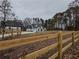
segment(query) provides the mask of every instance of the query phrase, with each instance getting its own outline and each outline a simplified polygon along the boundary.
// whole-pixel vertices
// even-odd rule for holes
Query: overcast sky
[[[23,18],[30,17],[30,18],[34,17],[38,17],[46,19],[53,17],[53,15],[54,15],[59,12],[62,12],[68,8],[68,4],[73,0],[11,0],[11,5],[12,3],[13,10],[18,17],[22,19]]]

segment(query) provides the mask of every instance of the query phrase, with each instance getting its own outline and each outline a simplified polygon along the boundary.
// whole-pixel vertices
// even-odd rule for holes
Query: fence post
[[[74,38],[75,35],[74,30],[72,33],[72,46],[74,46],[75,42],[74,43],[75,37]]]
[[[22,32],[22,31],[21,27],[20,30],[20,36]]]
[[[11,30],[11,35],[13,38],[13,27]]]
[[[18,34],[18,26],[17,28],[17,36]]]
[[[62,32],[60,30],[58,33],[58,59],[62,59]]]

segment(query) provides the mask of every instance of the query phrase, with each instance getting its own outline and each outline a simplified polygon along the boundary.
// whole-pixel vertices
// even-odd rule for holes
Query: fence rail
[[[14,40],[1,41],[0,44],[0,52],[2,50],[6,50],[7,49],[16,47],[29,44],[37,42],[46,40],[50,40],[54,38],[56,38],[57,42],[56,42],[53,44],[41,49],[26,55],[21,56],[21,59],[37,59],[37,57],[41,56],[46,53],[52,49],[52,50],[56,48],[58,48],[58,51],[56,53],[49,57],[49,59],[55,59],[58,55],[58,59],[62,59],[62,53],[70,47],[70,46],[75,44],[75,42],[77,42],[79,38],[79,32],[77,31],[70,31],[64,32],[58,31],[60,32],[54,33],[56,34],[50,33],[43,35],[36,36],[32,37],[25,38]],[[72,35],[67,38],[63,39],[63,36],[67,36],[68,34]],[[63,47],[64,44],[70,41],[71,39],[71,42],[67,44],[67,45]],[[7,44],[6,45],[6,43],[7,43]],[[51,53],[52,53],[52,52],[51,51]]]
[[[0,29],[0,34],[4,33],[3,32],[3,30],[5,30],[4,34],[10,34],[10,32],[13,36],[13,33],[17,33],[20,34],[21,30],[21,28],[19,27],[5,27],[5,29],[1,28]]]

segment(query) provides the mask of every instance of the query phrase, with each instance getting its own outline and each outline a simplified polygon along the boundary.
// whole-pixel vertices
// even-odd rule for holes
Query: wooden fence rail
[[[69,31],[65,32],[62,32],[60,31],[54,34],[50,33],[45,35],[42,35],[31,37],[21,39],[13,40],[1,41],[0,44],[0,52],[2,50],[6,50],[7,49],[16,47],[29,44],[36,42],[47,40],[51,40],[52,38],[56,38],[57,42],[53,44],[41,49],[26,55],[21,56],[21,59],[37,59],[37,57],[41,56],[46,53],[52,49],[52,50],[56,48],[58,48],[58,51],[56,53],[49,57],[49,59],[56,59],[54,58],[58,57],[58,59],[62,59],[62,53],[67,50],[70,46],[75,44],[75,42],[77,42],[79,38],[79,32],[78,31],[74,31],[68,32]],[[67,38],[63,39],[63,36],[67,36],[69,33],[71,36]],[[64,44],[68,42],[71,41],[73,42],[68,43],[64,48],[63,45]],[[6,43],[7,43],[7,44],[6,45]],[[51,51],[51,53],[52,53],[52,52]]]
[[[9,34],[13,35],[13,33],[15,33],[20,34],[21,30],[21,28],[19,27],[6,27],[4,30],[5,30],[4,34]],[[0,28],[0,34],[2,34],[3,33],[3,28]]]

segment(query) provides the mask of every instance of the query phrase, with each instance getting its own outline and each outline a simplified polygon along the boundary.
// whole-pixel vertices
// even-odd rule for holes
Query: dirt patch
[[[71,47],[63,53],[63,59],[79,59],[79,40],[76,44],[75,42],[75,45]]]

